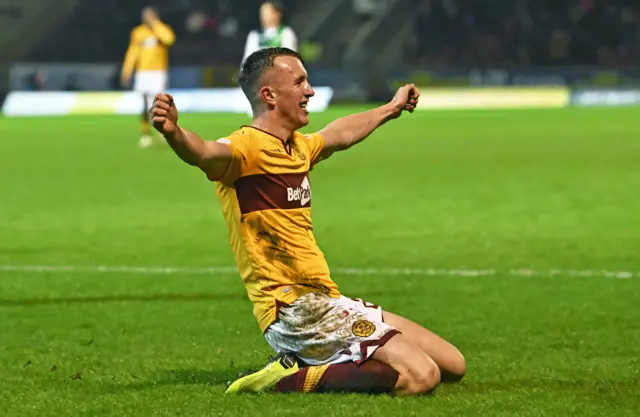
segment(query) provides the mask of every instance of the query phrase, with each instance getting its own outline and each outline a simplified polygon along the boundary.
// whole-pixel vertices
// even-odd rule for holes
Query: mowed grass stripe
[[[330,268],[335,273],[339,275],[352,275],[425,276],[460,277],[483,277],[500,276],[523,277],[560,277],[605,278],[628,279],[640,277],[640,272],[630,271],[600,270],[565,270],[561,269],[539,270],[526,268],[518,269],[473,269],[401,268],[344,267]],[[0,265],[0,271],[11,272],[38,273],[50,272],[69,273],[123,273],[171,275],[176,274],[237,274],[237,268],[232,266],[194,267],[113,266],[104,265],[88,266],[62,265]]]

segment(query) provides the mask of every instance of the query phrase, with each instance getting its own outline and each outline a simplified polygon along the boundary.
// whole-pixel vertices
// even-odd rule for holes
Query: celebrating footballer
[[[183,161],[202,170],[214,184],[228,226],[230,242],[258,324],[267,341],[278,355],[258,371],[246,373],[228,385],[226,393],[273,391],[282,392],[335,392],[390,393],[397,395],[417,395],[431,392],[442,382],[457,382],[465,375],[465,360],[456,347],[414,322],[359,299],[345,297],[331,278],[330,269],[312,233],[310,169],[336,152],[344,151],[364,140],[379,126],[415,109],[419,99],[419,91],[412,83],[401,87],[390,102],[374,109],[335,120],[317,133],[303,134],[297,131],[309,123],[307,104],[314,93],[299,53],[286,48],[272,47],[255,51],[243,63],[240,75],[240,84],[253,109],[253,122],[216,141],[206,141],[178,124],[178,108],[169,94],[157,94],[151,112],[153,124]]]

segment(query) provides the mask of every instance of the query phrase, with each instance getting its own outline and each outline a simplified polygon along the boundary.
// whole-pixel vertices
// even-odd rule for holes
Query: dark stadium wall
[[[1,109],[7,96],[8,92],[8,91],[4,89],[0,89],[0,109]]]

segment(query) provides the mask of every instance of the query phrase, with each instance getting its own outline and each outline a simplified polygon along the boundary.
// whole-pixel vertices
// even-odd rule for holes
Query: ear
[[[275,92],[274,91],[271,87],[265,86],[260,89],[260,96],[261,100],[271,106],[275,106],[276,102]]]

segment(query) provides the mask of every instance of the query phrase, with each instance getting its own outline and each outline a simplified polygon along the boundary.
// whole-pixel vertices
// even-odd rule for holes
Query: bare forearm
[[[341,150],[346,149],[360,142],[370,135],[373,131],[389,120],[393,113],[393,107],[388,104],[384,105],[368,111],[344,117],[336,120],[325,127],[324,131],[325,135],[331,135],[335,139],[336,150]]]
[[[170,135],[164,135],[168,143],[177,155],[185,162],[190,165],[200,167],[202,164],[202,160],[205,153],[205,142],[196,134],[185,129],[178,127],[174,133]]]

